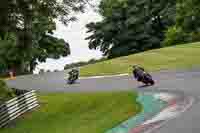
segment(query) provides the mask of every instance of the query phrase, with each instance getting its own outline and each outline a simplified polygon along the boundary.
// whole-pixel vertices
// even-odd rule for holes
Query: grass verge
[[[200,44],[199,42],[197,43],[188,44],[173,46],[175,47],[169,47],[160,49],[152,50],[137,54],[135,54],[128,56],[120,57],[115,59],[109,60],[94,64],[88,65],[82,68],[81,69],[81,76],[85,76],[108,75],[126,73],[130,73],[131,66],[134,64],[138,64],[144,67],[149,71],[158,71],[164,69],[181,69],[179,68],[185,69],[197,66],[200,66],[200,59],[199,61],[200,53]]]
[[[131,92],[101,92],[99,93],[64,93],[44,94],[40,95],[39,98],[41,106],[39,109],[30,113],[26,113],[23,117],[17,120],[6,128],[0,129],[0,133],[102,133],[108,129],[113,127],[125,120],[132,116],[136,115],[141,110],[141,106],[136,100],[138,94]]]

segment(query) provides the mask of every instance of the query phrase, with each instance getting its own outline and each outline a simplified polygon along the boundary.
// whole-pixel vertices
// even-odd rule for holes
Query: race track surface
[[[91,92],[96,91],[117,91],[126,90],[149,91],[154,91],[152,92],[165,91],[175,93],[183,93],[192,96],[196,99],[194,105],[189,110],[185,112],[180,116],[173,120],[171,120],[156,132],[163,133],[200,133],[200,103],[198,102],[200,97],[200,69],[192,69],[194,70],[168,71],[159,72],[151,74],[156,81],[156,85],[149,87],[141,87],[142,84],[138,83],[133,80],[131,76],[127,76],[109,77],[85,79],[78,80],[76,84],[72,85],[67,85],[64,79],[64,72],[47,73],[42,75],[31,75],[19,77],[15,80],[6,81],[10,87],[13,87],[23,89],[31,90],[33,89],[42,92],[83,92],[87,91]]]

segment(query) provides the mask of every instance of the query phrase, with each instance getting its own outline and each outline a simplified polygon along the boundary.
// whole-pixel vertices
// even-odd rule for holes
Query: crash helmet
[[[133,65],[132,68],[135,69],[139,67],[138,65]]]

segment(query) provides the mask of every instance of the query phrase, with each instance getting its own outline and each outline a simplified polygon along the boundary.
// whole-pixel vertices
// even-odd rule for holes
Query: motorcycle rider
[[[144,77],[146,73],[144,69],[144,68],[141,67],[137,65],[133,65],[133,71],[132,72],[134,76],[137,80],[138,81],[142,81],[142,80]]]
[[[153,85],[154,85],[155,82],[154,81],[152,78],[152,77],[149,73],[145,72],[144,68],[137,66],[139,65],[134,65],[133,68],[133,74],[136,80],[137,78],[137,81],[142,82],[147,85],[150,85],[148,84]]]
[[[72,70],[68,72],[69,76],[74,76],[77,80],[79,76],[79,70],[76,68],[72,68]]]
[[[76,78],[77,80],[79,76],[79,72],[78,68],[75,68],[72,70]]]

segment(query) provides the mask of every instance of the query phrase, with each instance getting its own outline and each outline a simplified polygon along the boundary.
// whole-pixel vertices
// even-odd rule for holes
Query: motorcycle
[[[144,83],[146,85],[154,85],[155,83],[155,82],[150,74],[144,71],[142,73],[140,70],[140,74],[136,74],[134,77],[138,80],[137,81]]]
[[[142,82],[147,85],[154,85],[155,83],[155,82],[150,74],[146,73],[145,73],[141,81]]]
[[[73,74],[69,74],[67,81],[68,84],[72,84],[75,83],[75,82],[78,78],[79,77],[77,73],[71,73]]]

